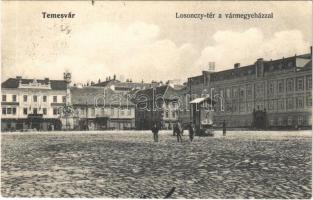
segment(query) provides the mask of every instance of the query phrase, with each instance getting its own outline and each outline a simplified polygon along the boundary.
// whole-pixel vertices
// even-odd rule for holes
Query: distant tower
[[[68,107],[71,103],[70,89],[71,77],[71,72],[70,74],[67,70],[65,73],[64,71],[64,80],[66,83],[66,104]]]

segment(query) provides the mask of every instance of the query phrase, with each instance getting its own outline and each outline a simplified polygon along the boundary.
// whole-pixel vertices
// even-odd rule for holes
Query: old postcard
[[[102,198],[241,199],[312,199],[312,1],[116,1],[4,0],[2,4],[1,29],[1,193],[2,197]]]

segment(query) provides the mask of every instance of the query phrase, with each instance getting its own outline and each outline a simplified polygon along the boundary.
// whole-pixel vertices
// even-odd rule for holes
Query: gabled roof
[[[102,105],[109,106],[134,106],[134,104],[124,95],[107,88],[97,87],[89,86],[91,87],[85,87],[81,88],[73,87],[69,90],[71,90],[71,100],[73,105],[81,105],[86,106],[84,105],[93,106],[104,106]]]
[[[1,88],[18,88],[20,80],[22,84],[28,84],[34,81],[34,79],[24,79],[14,78],[10,78],[1,83]],[[47,79],[43,80],[36,79],[37,82],[41,84],[45,84],[45,85],[49,83],[50,80],[51,89],[54,90],[66,90],[66,82],[63,80],[51,80]]]
[[[164,97],[165,94],[169,86],[167,85],[162,85],[164,86],[160,86],[155,88],[150,88],[142,90],[140,90],[136,93],[136,97],[143,96],[147,98],[148,100],[152,100],[155,97]]]

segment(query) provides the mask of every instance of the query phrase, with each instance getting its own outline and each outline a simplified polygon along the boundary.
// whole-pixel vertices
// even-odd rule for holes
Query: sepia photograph
[[[312,199],[312,1],[158,1],[62,0],[2,0],[1,8],[1,198],[45,198],[174,199]]]

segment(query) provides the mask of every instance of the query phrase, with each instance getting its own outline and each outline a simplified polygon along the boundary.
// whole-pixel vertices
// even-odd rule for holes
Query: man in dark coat
[[[157,123],[155,122],[154,121],[151,131],[152,129],[154,140],[154,142],[158,142],[158,137],[159,127]]]
[[[190,123],[189,128],[189,136],[191,143],[193,140],[195,131],[193,123]]]
[[[182,142],[182,136],[181,138],[182,131],[182,127],[180,123],[181,122],[178,122],[175,124],[174,131],[176,133],[177,139],[178,142]]]

